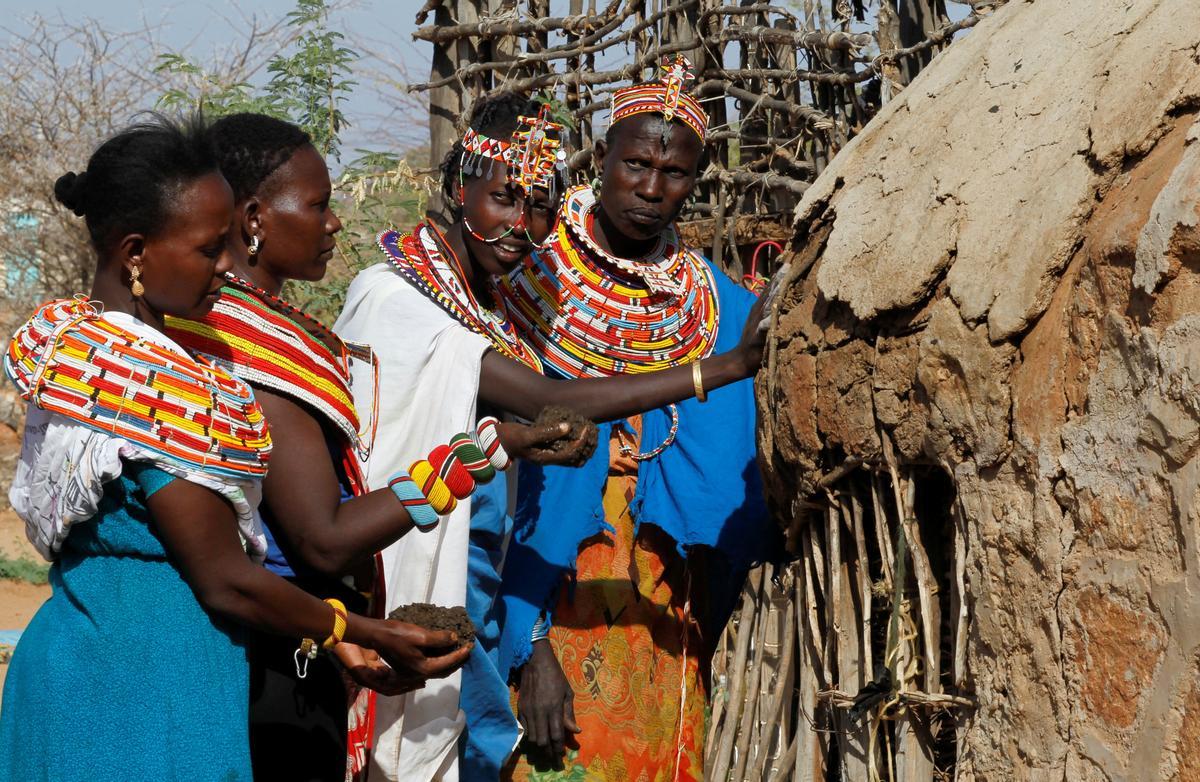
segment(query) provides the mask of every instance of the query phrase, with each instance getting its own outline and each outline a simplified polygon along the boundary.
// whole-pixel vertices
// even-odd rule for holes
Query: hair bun
[[[73,212],[77,216],[84,216],[86,210],[84,205],[87,179],[87,171],[82,173],[68,172],[57,179],[54,186],[54,193],[57,200]]]

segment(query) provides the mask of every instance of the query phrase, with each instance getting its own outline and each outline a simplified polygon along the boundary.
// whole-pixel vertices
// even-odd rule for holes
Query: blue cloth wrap
[[[167,553],[146,504],[150,496],[176,479],[149,463],[126,461],[121,476],[107,483],[95,517],[73,525],[49,573],[52,595],[33,617],[14,653],[4,686],[0,726],[0,780],[19,782],[127,782],[131,780],[186,780],[198,782],[252,782],[248,727],[249,667],[238,627],[206,612]]]
[[[476,644],[462,670],[460,705],[465,714],[466,728],[460,742],[460,777],[465,780],[499,779],[501,768],[517,742],[518,726],[510,705],[507,676],[501,675],[498,665],[498,645],[500,630],[494,602],[500,583],[498,569],[503,558],[503,547],[514,522],[507,512],[507,479],[500,472],[493,481],[478,485],[472,497],[468,569],[467,612],[476,629]]]
[[[640,463],[636,493],[630,509],[637,524],[650,523],[660,527],[678,543],[682,554],[687,546],[703,545],[718,548],[736,571],[764,558],[771,537],[761,480],[756,461],[755,408],[752,380],[744,380],[710,392],[706,403],[690,399],[678,404],[679,427],[675,443],[655,458]],[[581,542],[612,527],[605,520],[602,498],[609,470],[609,441],[612,423],[599,425],[599,449],[582,468],[522,464],[514,534],[508,550],[499,596],[502,631],[498,659],[499,670],[508,673],[525,662],[531,654],[530,631],[542,610],[549,616],[563,575],[573,571]],[[719,324],[715,352],[726,352],[736,347],[755,297],[714,268],[719,307]],[[672,422],[667,407],[642,415],[641,451],[651,450],[666,439]]]

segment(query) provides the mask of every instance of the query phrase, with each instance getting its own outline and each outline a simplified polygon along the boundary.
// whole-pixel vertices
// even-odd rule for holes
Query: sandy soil
[[[50,586],[9,580],[0,580],[0,630],[15,630],[24,628],[37,610],[50,594]],[[39,562],[41,558],[25,537],[23,523],[7,506],[0,514],[0,553],[10,557],[24,556]],[[8,668],[7,664],[0,664],[0,692]]]

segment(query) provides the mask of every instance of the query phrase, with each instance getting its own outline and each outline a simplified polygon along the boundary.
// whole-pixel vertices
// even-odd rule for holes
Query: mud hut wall
[[[960,555],[964,587],[963,688],[976,705],[961,727],[957,779],[1200,779],[1200,575],[1197,541],[1200,429],[1200,226],[1200,6],[1189,0],[1030,0],[1007,5],[937,59],[841,152],[803,197],[797,215],[796,270],[774,318],[767,372],[759,377],[761,461],[774,508],[795,536],[821,523],[822,478],[852,457],[870,468],[894,454],[901,477],[934,468],[950,475],[963,523]]]

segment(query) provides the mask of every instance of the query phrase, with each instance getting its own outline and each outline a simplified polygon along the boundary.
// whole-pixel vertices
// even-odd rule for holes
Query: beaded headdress
[[[692,63],[681,54],[664,57],[661,66],[660,82],[639,84],[617,90],[613,93],[611,115],[611,123],[639,113],[652,113],[661,114],[667,122],[678,119],[697,134],[703,142],[706,136],[708,118],[697,99],[685,92],[684,87],[695,78]]]
[[[509,181],[529,196],[536,187],[548,189],[552,202],[555,197],[555,176],[566,170],[566,155],[562,145],[563,125],[549,120],[549,106],[543,104],[535,117],[519,116],[517,128],[509,140],[494,139],[469,128],[462,139],[463,149],[460,171],[469,175],[479,176],[483,174],[483,158],[507,164]]]

